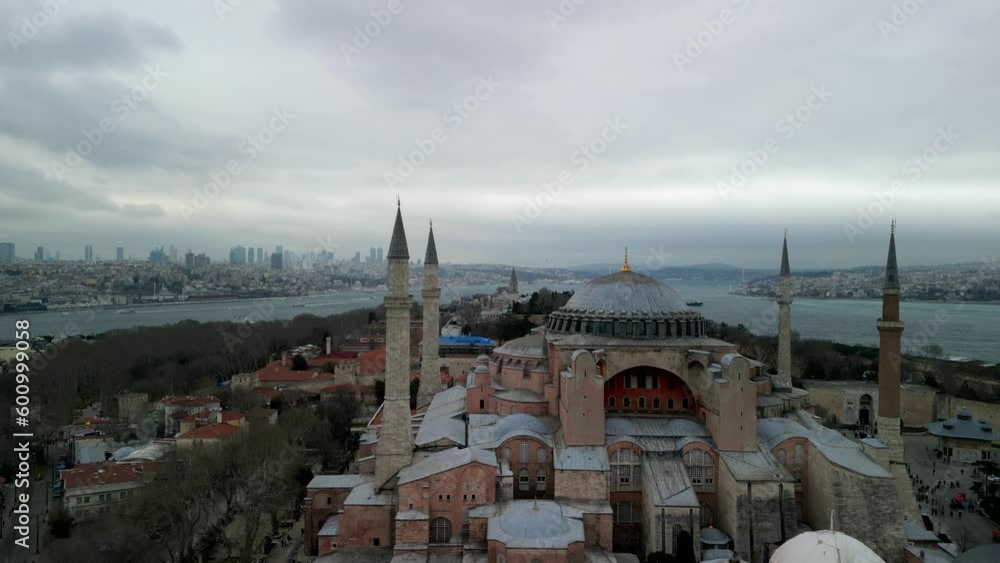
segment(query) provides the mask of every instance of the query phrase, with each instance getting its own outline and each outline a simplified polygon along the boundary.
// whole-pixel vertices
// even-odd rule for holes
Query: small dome
[[[480,365],[475,368],[474,373],[489,373],[489,368],[484,365]]]
[[[585,539],[582,521],[565,516],[560,506],[552,501],[525,501],[512,502],[499,514],[488,521],[487,536],[489,540],[504,544],[509,549],[565,549],[575,543],[583,543]]]
[[[769,563],[886,563],[869,548],[859,541],[843,533],[830,531],[818,531],[802,533],[786,542],[776,550]]]
[[[476,360],[477,363],[488,363],[490,359],[487,355],[483,354],[479,356],[478,356]]]

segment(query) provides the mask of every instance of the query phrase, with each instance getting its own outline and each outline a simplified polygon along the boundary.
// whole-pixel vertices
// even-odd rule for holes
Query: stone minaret
[[[431,224],[424,263],[424,286],[422,291],[423,307],[423,339],[420,384],[417,401],[418,408],[430,404],[434,396],[441,389],[439,352],[440,334],[440,302],[439,271],[438,260],[432,225]]]
[[[884,286],[882,316],[877,322],[880,344],[879,352],[878,438],[889,447],[884,459],[878,460],[895,476],[897,493],[904,518],[912,520],[919,518],[911,484],[905,466],[901,428],[900,384],[901,380],[901,336],[905,326],[900,319],[900,289],[895,240],[895,221],[892,222]]]
[[[782,254],[779,291],[776,301],[779,309],[779,336],[777,366],[779,378],[788,389],[792,387],[791,336],[790,306],[793,300],[792,296],[791,281],[786,230]]]
[[[375,451],[375,484],[377,488],[384,488],[400,469],[412,461],[413,441],[409,401],[410,345],[410,321],[411,299],[409,295],[409,256],[401,212],[398,206],[388,256],[388,291],[384,300],[386,312],[386,353],[385,398],[383,406],[383,418]]]

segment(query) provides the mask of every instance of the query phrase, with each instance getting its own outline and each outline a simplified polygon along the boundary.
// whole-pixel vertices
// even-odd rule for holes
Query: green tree
[[[305,371],[309,368],[307,360],[300,354],[297,354],[292,357],[292,371]]]

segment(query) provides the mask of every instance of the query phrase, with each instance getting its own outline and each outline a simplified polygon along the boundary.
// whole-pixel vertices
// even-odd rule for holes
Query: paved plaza
[[[971,490],[973,482],[972,473],[974,465],[966,464],[947,464],[937,459],[933,452],[938,440],[932,436],[923,436],[904,436],[905,458],[910,468],[911,475],[915,480],[919,477],[920,483],[914,483],[914,492],[922,484],[933,486],[941,480],[945,483],[940,489],[931,492],[926,502],[919,503],[921,513],[929,516],[934,524],[934,532],[947,534],[953,542],[962,537],[963,533],[968,536],[968,547],[992,542],[992,531],[1000,528],[984,517],[976,513],[949,510],[950,501],[960,492],[965,492],[968,498],[975,501],[980,497]],[[938,515],[932,515],[932,507],[938,507]],[[954,481],[958,483],[958,487],[953,486]]]

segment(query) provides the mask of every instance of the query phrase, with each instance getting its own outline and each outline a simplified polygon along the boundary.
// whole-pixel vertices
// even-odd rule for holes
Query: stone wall
[[[853,425],[859,423],[862,397],[866,395],[871,398],[870,422],[874,422],[877,417],[879,397],[877,384],[859,381],[813,381],[805,380],[802,385],[809,391],[809,403],[821,408],[825,415],[825,424],[836,424]],[[937,391],[930,387],[918,384],[902,384],[901,389],[901,416],[904,426],[912,428],[925,428],[935,420],[937,411],[935,406]]]
[[[813,447],[809,452],[808,523],[815,529],[831,529],[831,512],[833,516],[833,528],[857,539],[872,548],[888,563],[900,563],[905,543],[902,527],[902,517],[894,483],[888,478],[867,477],[844,469],[831,463]]]
[[[555,498],[590,499],[604,500],[608,498],[607,481],[607,473],[603,471],[566,471],[560,470],[555,472]]]
[[[764,482],[747,483],[736,480],[723,463],[719,472],[720,477],[718,485],[719,528],[732,538],[735,552],[751,563],[765,563],[774,551],[774,545],[795,535],[797,526],[794,487],[792,483]]]
[[[937,396],[936,409],[937,416],[947,418],[954,418],[962,407],[971,410],[974,419],[984,419],[988,421],[996,428],[1000,428],[1000,404],[990,403],[959,398],[945,394],[941,394]]]

